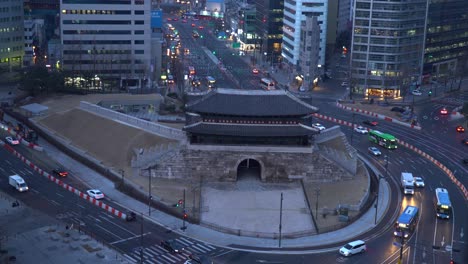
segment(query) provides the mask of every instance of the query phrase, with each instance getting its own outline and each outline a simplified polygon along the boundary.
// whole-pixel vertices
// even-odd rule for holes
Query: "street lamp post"
[[[378,180],[377,193],[375,208],[375,215],[374,222],[375,226],[377,222],[377,215],[379,199],[380,193],[379,195],[380,189],[380,179],[386,178],[379,174],[378,176]],[[385,174],[387,178],[388,176],[388,155],[386,155],[384,156],[385,166]]]
[[[124,179],[125,171],[122,169],[119,170],[119,171],[121,175],[121,186],[123,189],[124,185]]]
[[[280,206],[280,213],[279,230],[279,248],[281,247],[282,231],[282,215],[283,199],[283,194],[281,191]]]
[[[320,194],[320,189],[321,188],[317,187],[315,189],[316,198],[315,213],[315,218],[317,221],[318,217],[318,198]]]

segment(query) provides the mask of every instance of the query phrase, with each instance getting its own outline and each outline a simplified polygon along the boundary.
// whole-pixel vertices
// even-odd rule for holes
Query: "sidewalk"
[[[0,253],[0,263],[40,263],[80,263],[128,263],[121,254],[111,249],[85,234],[75,229],[67,229],[65,224],[42,213],[28,207],[20,202],[19,206],[13,207],[14,198],[0,191],[0,228],[0,240],[1,244]]]
[[[125,195],[116,190],[113,183],[107,179],[65,155],[46,142],[41,142],[41,144],[49,155],[54,157],[59,162],[68,168],[88,186],[100,186],[100,190],[106,194],[106,197],[121,206],[139,213],[143,213],[147,219],[176,232],[183,235],[212,244],[223,247],[236,248],[244,248],[248,247],[270,249],[278,248],[278,240],[274,239],[270,239],[246,237],[231,235],[215,231],[205,227],[188,223],[185,231],[179,230],[182,225],[182,220],[155,210],[151,211],[151,215],[148,214],[148,205]],[[293,239],[283,239],[282,244],[282,248],[303,248],[319,246],[325,244],[331,244],[339,242],[344,242],[354,238],[374,227],[375,210],[372,206],[362,217],[350,225],[342,229],[332,232],[312,236]],[[385,215],[390,198],[389,185],[381,180],[381,196],[379,200],[378,220]],[[336,250],[334,248],[327,250]]]

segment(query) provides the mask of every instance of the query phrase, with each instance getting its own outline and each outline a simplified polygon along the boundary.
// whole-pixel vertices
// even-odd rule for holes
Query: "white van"
[[[340,247],[339,253],[344,256],[348,256],[353,255],[358,253],[362,253],[366,251],[366,245],[364,241],[360,240],[356,240],[347,244],[341,248]]]

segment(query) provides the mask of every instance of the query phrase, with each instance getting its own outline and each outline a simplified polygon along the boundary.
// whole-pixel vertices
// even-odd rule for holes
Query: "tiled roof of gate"
[[[274,90],[270,91],[258,90],[241,90],[218,88],[210,92],[201,98],[186,105],[186,111],[190,112],[215,114],[222,115],[245,116],[299,116],[306,115],[317,112],[318,108],[310,105],[304,102],[290,93],[284,90]]]

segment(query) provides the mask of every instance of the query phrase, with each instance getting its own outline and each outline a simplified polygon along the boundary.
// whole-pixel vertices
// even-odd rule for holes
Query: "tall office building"
[[[351,55],[351,85],[354,92],[375,97],[398,97],[403,95],[401,89],[409,86],[410,83],[418,82],[422,73],[425,30],[428,0],[413,0],[409,1],[391,0],[356,0],[354,8],[355,12],[354,16]]]
[[[312,88],[317,84],[319,77],[321,73],[318,66],[320,46],[320,26],[318,22],[317,17],[313,16],[307,16],[305,21],[301,24],[300,47],[300,52],[301,56],[299,60],[300,72],[302,76],[301,79],[303,79],[300,90],[306,91]]]
[[[257,47],[260,51],[259,55],[262,55],[261,61],[267,61],[270,63],[277,63],[282,61],[282,56],[281,56],[283,32],[282,33],[283,21],[283,7],[284,9],[283,1],[275,0],[256,0],[255,4],[256,8],[256,31],[257,35],[256,38],[258,41]]]
[[[465,0],[448,0],[444,1],[432,1],[429,5],[424,63],[424,75],[428,81],[430,77],[451,77],[458,71],[463,68],[462,63],[468,63],[468,2]]]
[[[325,64],[325,60],[327,37],[327,22],[328,0],[290,0],[284,2],[284,15],[283,40],[282,55],[287,62],[294,65],[298,65],[298,61],[300,57],[300,39],[301,23],[306,20],[306,16],[314,16],[318,18],[318,22],[321,26],[320,39],[319,64],[323,65]]]
[[[151,43],[151,0],[121,0],[117,1],[99,0],[61,0],[61,15],[60,19],[61,31],[63,69],[78,77],[92,78],[93,82],[92,87],[100,88],[102,83],[129,89],[146,87],[151,81],[152,62]]]
[[[24,53],[24,22],[23,0],[4,0],[0,2],[0,72],[5,70],[10,71],[15,68],[22,66]]]

